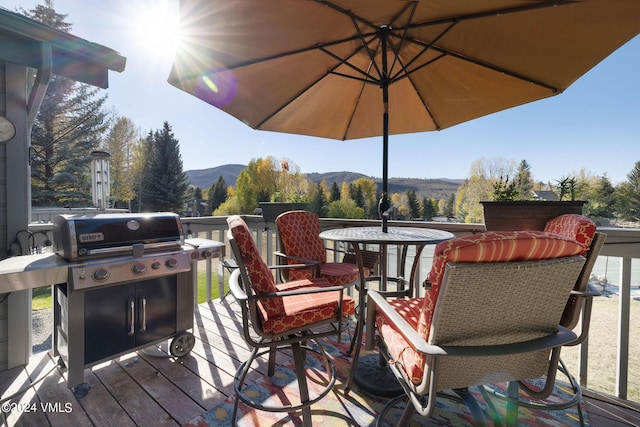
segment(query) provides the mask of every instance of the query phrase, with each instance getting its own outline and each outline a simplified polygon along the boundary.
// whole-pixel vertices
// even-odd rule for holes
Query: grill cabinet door
[[[134,320],[131,316],[131,304],[133,303],[135,312],[135,285],[119,285],[88,291],[85,295],[85,365],[125,351],[135,346],[135,335],[130,334],[131,330],[131,325]]]
[[[137,311],[136,340],[136,347],[150,343],[159,341],[172,335],[176,332],[176,305],[177,297],[176,275],[172,275],[153,279],[138,283],[136,289]]]

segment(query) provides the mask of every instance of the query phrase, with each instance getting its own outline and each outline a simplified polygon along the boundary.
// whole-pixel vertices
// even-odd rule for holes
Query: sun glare
[[[172,58],[179,38],[179,19],[178,2],[174,0],[155,0],[132,4],[137,5],[136,9],[134,26],[135,30],[135,39],[140,50],[151,57],[156,60],[167,58]]]

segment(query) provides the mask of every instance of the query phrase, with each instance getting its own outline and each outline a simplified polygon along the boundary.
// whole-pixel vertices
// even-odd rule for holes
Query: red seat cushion
[[[450,262],[498,262],[546,259],[578,255],[584,251],[585,245],[570,238],[556,234],[539,231],[494,231],[438,243],[435,249],[432,268],[429,275],[430,289],[427,290],[424,298],[393,300],[389,303],[404,316],[422,337],[428,341],[436,301],[438,296],[446,265]],[[379,315],[376,320],[381,333],[393,358],[403,366],[408,376],[417,383],[421,380],[424,372],[424,356],[411,349],[402,336],[387,320],[383,315]],[[419,313],[415,312],[419,306]]]
[[[316,293],[281,297],[283,311],[275,315],[268,314],[260,302],[259,304],[263,320],[262,330],[268,334],[277,335],[289,331],[293,331],[318,322],[335,318],[339,305],[339,291]],[[304,279],[276,285],[279,291],[302,289],[319,289],[331,285],[326,279]],[[353,315],[355,311],[355,303],[353,299],[344,293],[342,311],[343,316]]]

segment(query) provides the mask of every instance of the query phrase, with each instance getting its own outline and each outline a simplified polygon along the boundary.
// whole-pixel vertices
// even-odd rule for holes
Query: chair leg
[[[454,392],[462,399],[469,409],[474,419],[474,425],[480,427],[486,427],[485,418],[485,414],[480,406],[477,401],[469,391],[466,387],[463,389],[455,389]]]
[[[299,386],[301,403],[304,404],[309,402],[309,394],[306,376],[306,371],[304,366],[305,358],[300,344],[296,342],[297,343],[292,343],[292,349],[294,360],[294,364]],[[311,409],[308,405],[302,408],[303,420],[303,427],[311,427]]]
[[[267,375],[271,377],[275,374],[276,356],[277,346],[274,345],[274,346],[270,348],[269,352],[268,361],[268,368]]]
[[[236,393],[236,397],[234,403],[232,418],[232,425],[235,425],[240,397],[239,396],[241,390],[244,384],[244,381],[252,364],[254,360],[257,356],[259,348],[255,347],[252,351],[250,356],[248,360],[241,367],[240,375],[236,374],[236,378],[234,380],[234,385]]]
[[[398,422],[397,426],[400,427],[408,426],[412,418],[416,411],[414,406],[413,405],[410,401],[411,400],[407,400],[407,404]]]
[[[507,389],[507,393],[509,398],[506,402],[506,427],[518,427],[518,406],[517,402],[519,398],[519,385],[517,381],[512,381],[508,383]]]
[[[356,371],[359,356],[362,345],[363,325],[361,319],[358,319],[354,336],[352,343],[358,343],[358,345],[355,345],[354,352],[352,356],[352,365],[349,371],[349,375],[347,381],[345,385],[344,390],[345,395],[348,395],[354,380],[354,376]]]

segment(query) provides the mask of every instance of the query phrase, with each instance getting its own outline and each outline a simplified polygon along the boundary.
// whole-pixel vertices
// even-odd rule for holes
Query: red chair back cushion
[[[322,263],[326,263],[326,252],[323,241],[318,237],[321,231],[320,226],[319,219],[316,214],[308,211],[300,210],[295,210],[280,214],[276,219],[276,223],[281,241],[283,246],[283,251],[288,255]],[[297,270],[293,269],[289,271],[289,280],[295,280],[310,277],[310,269],[303,269]],[[299,264],[303,262],[289,258],[288,264]]]
[[[446,265],[450,262],[496,262],[519,261],[547,259],[577,255],[583,253],[585,249],[585,245],[569,237],[542,231],[497,231],[478,234],[439,243],[435,249],[432,268],[429,275],[430,289],[425,293],[424,306],[418,322],[418,332],[428,340],[435,304],[437,300]]]
[[[257,294],[276,292],[277,290],[274,277],[269,268],[262,258],[255,243],[252,234],[244,220],[239,216],[235,215],[227,218],[229,229],[240,251],[241,262],[244,263],[253,291]],[[269,316],[277,315],[283,311],[282,301],[278,298],[270,298],[261,301],[263,308]]]

